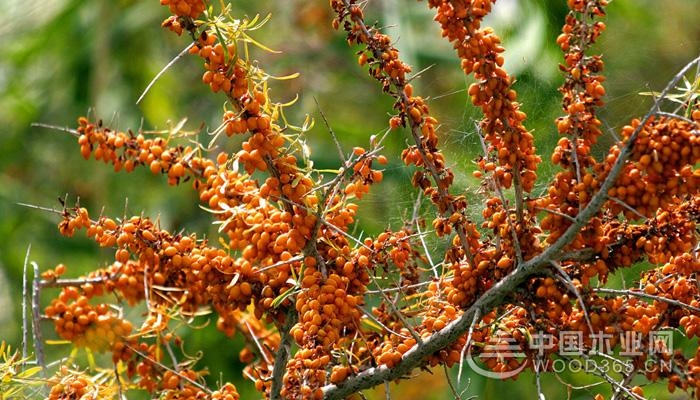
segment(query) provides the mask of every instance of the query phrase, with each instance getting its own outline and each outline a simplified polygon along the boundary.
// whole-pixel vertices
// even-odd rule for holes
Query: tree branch
[[[641,291],[636,291],[620,289],[600,288],[593,288],[593,291],[599,293],[611,294],[627,296],[633,296],[641,298],[645,298],[661,302],[664,302],[671,305],[687,309],[693,312],[700,314],[700,308],[675,300],[660,296],[655,295],[651,295]]]
[[[294,308],[290,308],[287,312],[284,324],[281,324],[278,328],[280,335],[280,344],[275,357],[273,370],[272,373],[272,383],[270,395],[270,400],[282,400],[281,392],[284,381],[284,374],[286,370],[287,363],[291,354],[292,341],[292,337],[290,333],[291,328],[295,325],[298,319],[298,314]]]

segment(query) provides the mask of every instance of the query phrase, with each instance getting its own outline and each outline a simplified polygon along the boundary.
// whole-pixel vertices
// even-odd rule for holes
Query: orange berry
[[[160,161],[156,160],[153,160],[150,164],[150,170],[153,174],[157,174],[161,172],[161,166]]]
[[[304,259],[304,263],[307,267],[312,268],[316,266],[317,262],[316,258],[313,256],[306,256]]]

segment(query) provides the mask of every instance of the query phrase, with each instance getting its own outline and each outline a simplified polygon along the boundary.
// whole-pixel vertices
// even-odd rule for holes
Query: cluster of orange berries
[[[606,224],[604,233],[600,237],[602,242],[608,247],[602,250],[601,255],[606,261],[610,259],[617,265],[628,266],[638,261],[641,255],[645,254],[651,263],[659,264],[667,262],[676,255],[689,252],[697,242],[695,229],[697,222],[700,218],[700,200],[695,198],[687,202],[680,203],[671,208],[658,213],[655,217],[646,221],[644,225],[627,226],[613,222]]]
[[[390,118],[389,124],[392,129],[401,126],[409,126],[415,144],[404,150],[401,157],[405,164],[422,167],[414,173],[412,181],[414,186],[420,188],[431,202],[437,206],[439,214],[433,221],[433,225],[438,235],[444,236],[456,231],[456,236],[445,258],[456,264],[465,257],[470,258],[475,249],[479,248],[479,233],[473,223],[468,220],[464,213],[467,203],[464,195],[450,195],[449,189],[454,180],[454,173],[446,166],[445,157],[438,148],[438,138],[436,134],[437,120],[432,116],[424,99],[413,94],[413,88],[406,78],[406,74],[411,71],[410,67],[400,60],[398,50],[392,46],[389,36],[369,27],[364,23],[362,10],[355,4],[347,5],[339,1],[332,1],[331,5],[337,15],[333,23],[334,27],[338,28],[342,22],[349,44],[360,44],[366,48],[359,52],[358,63],[362,66],[368,63],[370,75],[382,84],[382,90],[396,99],[394,106],[400,113]]]
[[[513,351],[516,347],[527,352],[528,338],[526,332],[528,328],[525,324],[529,317],[529,311],[521,307],[509,307],[503,317],[498,319],[495,311],[488,313],[472,329],[469,347],[469,356],[480,358],[484,366],[497,373],[506,373],[520,368],[528,359],[517,358],[521,355]],[[466,337],[462,336],[447,348],[431,356],[429,360],[431,366],[442,364],[452,366],[462,361],[463,349],[467,344]],[[455,312],[447,306],[446,310],[449,314]]]
[[[406,83],[406,74],[411,72],[411,67],[400,60],[398,50],[392,46],[390,37],[373,28],[369,28],[365,25],[363,12],[359,5],[351,4],[347,8],[344,2],[336,0],[331,0],[331,6],[337,15],[333,22],[333,28],[338,29],[342,20],[343,28],[347,33],[347,41],[349,45],[358,44],[368,45],[368,49],[358,52],[358,62],[359,66],[369,65],[369,75],[382,82],[382,87],[385,92],[391,92],[392,86],[399,87]]]
[[[345,187],[344,192],[346,196],[353,196],[361,199],[363,195],[369,192],[370,184],[379,183],[383,180],[383,171],[371,168],[375,159],[381,165],[385,165],[389,162],[386,157],[381,155],[374,157],[364,157],[366,150],[360,146],[353,149],[353,155],[358,157],[358,161],[352,165],[353,175],[349,184]]]
[[[512,244],[506,244],[500,248],[490,245],[483,245],[473,256],[473,263],[465,260],[451,262],[452,278],[444,287],[444,294],[449,303],[461,308],[467,307],[482,294],[488,290],[499,280],[505,276],[516,266],[514,250]],[[509,231],[507,235],[502,238],[505,243],[512,243]],[[521,237],[527,239],[528,234]],[[528,251],[535,252],[534,248]]]
[[[46,317],[52,319],[56,330],[60,337],[73,342],[77,347],[86,347],[96,351],[103,351],[111,349],[112,345],[131,333],[133,328],[131,322],[121,318],[106,304],[100,304],[96,306],[90,304],[88,296],[81,294],[77,287],[65,287],[58,297],[52,300],[51,304],[44,309]]]
[[[407,83],[403,90],[407,97],[408,113],[412,125],[420,129],[420,137],[416,139],[417,144],[404,149],[401,156],[403,162],[407,165],[414,165],[424,168],[415,172],[411,182],[414,186],[423,190],[427,197],[437,205],[441,214],[445,212],[450,206],[442,192],[447,190],[454,181],[454,173],[446,165],[445,158],[438,148],[438,139],[435,129],[438,121],[429,114],[429,109],[423,98],[419,96],[413,96],[413,87]],[[431,177],[435,182],[435,188],[431,182]],[[432,174],[433,169],[438,177]]]
[[[305,197],[313,190],[313,182],[298,170],[296,157],[291,153],[280,157],[281,149],[286,139],[272,126],[273,120],[265,111],[268,103],[266,94],[258,90],[248,91],[250,81],[244,61],[237,56],[235,43],[223,44],[215,34],[203,31],[196,44],[190,51],[205,59],[206,72],[203,77],[204,82],[210,85],[214,92],[221,90],[229,96],[240,111],[226,111],[223,116],[224,130],[228,136],[250,132],[250,138],[242,144],[242,148],[236,155],[236,161],[241,163],[250,175],[256,170],[265,171],[271,170],[271,176],[260,188],[260,196],[277,202],[282,196],[293,203],[304,204]],[[209,176],[206,190],[200,190],[200,198],[216,210],[223,196],[214,193],[222,182],[225,186],[229,181],[240,181],[235,171],[225,168],[222,178]],[[252,193],[257,184],[246,180],[247,192]],[[225,167],[227,156],[221,156],[216,160],[220,167]]]
[[[541,159],[535,154],[534,139],[521,123],[527,117],[516,101],[516,92],[511,88],[513,80],[502,67],[505,60],[501,54],[505,50],[500,44],[500,38],[489,28],[480,28],[483,17],[491,11],[491,1],[474,1],[466,4],[435,0],[429,2],[429,6],[436,9],[435,19],[442,27],[442,35],[452,42],[461,61],[462,68],[466,74],[474,74],[477,81],[469,87],[468,92],[473,104],[481,108],[485,118],[481,124],[484,137],[490,145],[489,152],[493,152],[498,161],[499,168],[496,172],[496,177],[501,186],[507,188],[511,186],[514,174],[525,192],[531,192],[535,182],[537,165]],[[486,165],[479,165],[483,170]]]
[[[175,237],[166,231],[159,228],[148,218],[140,217],[132,217],[119,223],[110,218],[102,216],[96,221],[90,220],[87,210],[76,207],[74,214],[66,210],[59,227],[64,235],[72,235],[75,228],[86,228],[88,236],[93,238],[101,247],[117,247],[115,254],[116,263],[98,275],[110,277],[107,281],[110,289],[117,288],[131,305],[144,299],[144,269],[147,264],[150,268],[149,283],[158,286],[182,284],[186,277],[180,273],[209,262],[202,259],[212,255],[214,250],[207,250],[205,241],[198,244],[191,236]],[[199,294],[191,293],[184,299],[180,300],[181,305],[187,309],[194,309],[205,301]],[[196,273],[189,280],[193,283],[198,281]],[[132,254],[136,255],[139,260],[132,260]]]
[[[643,127],[638,119],[622,129],[622,135],[628,139],[635,130],[639,130],[629,162],[621,173],[614,187],[608,191],[608,195],[618,199],[633,209],[633,211],[614,201],[608,207],[615,212],[623,212],[627,218],[634,218],[640,215],[648,217],[654,214],[660,207],[664,207],[687,194],[696,192],[700,186],[700,170],[694,167],[700,159],[700,140],[695,132],[700,128],[700,119],[692,122],[675,118],[651,117]],[[619,147],[614,147],[606,160],[606,164],[600,165],[601,173],[612,165],[619,152]]]
[[[302,349],[288,364],[288,373],[285,378],[286,393],[307,393],[311,397],[319,395],[317,388],[326,383],[339,383],[358,370],[371,365],[371,359],[381,365],[394,366],[401,358],[402,354],[416,344],[415,340],[404,341],[402,337],[390,335],[383,338],[380,332],[363,332],[367,346],[354,346],[358,329],[361,325],[361,315],[357,306],[364,302],[362,295],[366,290],[366,285],[370,282],[369,273],[382,268],[390,272],[390,265],[398,267],[402,271],[407,269],[406,264],[415,254],[405,230],[394,233],[384,232],[374,240],[366,239],[363,246],[351,253],[346,244],[342,253],[331,248],[322,250],[323,258],[332,261],[326,264],[328,277],[324,277],[314,257],[307,256],[304,262],[304,276],[301,282],[301,290],[296,299],[296,307],[300,320],[289,332]],[[373,312],[378,319],[409,336],[408,330],[401,328],[395,316],[375,308]],[[347,358],[354,360],[351,365],[338,365],[337,352],[355,348]],[[331,360],[334,365],[328,372]],[[335,239],[341,240],[342,236]]]
[[[96,160],[101,160],[106,163],[111,163],[117,172],[123,169],[127,172],[132,172],[137,166],[148,166],[153,174],[163,173],[167,175],[169,184],[174,185],[183,180],[188,173],[195,174],[185,159],[185,155],[191,155],[194,150],[190,147],[168,147],[168,140],[161,137],[146,139],[142,133],[137,135],[130,131],[126,132],[118,132],[102,126],[102,121],[98,121],[97,124],[90,123],[87,118],[82,117],[78,119],[78,141],[82,156],[87,160],[92,153]]]
[[[274,206],[276,199],[272,187],[277,183],[269,179],[259,189],[255,180],[243,179],[235,172],[228,169],[225,165],[221,165],[208,176],[205,184],[200,186],[200,201],[215,211],[223,224],[222,230],[229,238],[229,244],[232,249],[241,250],[243,258],[249,261],[264,260],[270,256],[279,257],[285,250],[294,254],[304,247],[316,220],[313,215],[305,214],[290,207],[291,212],[286,209],[280,209]],[[284,185],[293,185],[288,182]]]
[[[577,215],[581,205],[585,205],[591,198],[595,190],[601,183],[592,173],[584,172],[580,183],[574,171],[568,169],[557,173],[547,191],[547,196],[539,198],[531,203],[532,206],[549,211],[541,220],[540,227],[547,232],[546,243],[554,243],[568,227],[570,222]],[[574,248],[581,247],[587,244],[597,248],[595,240],[585,241],[580,236],[574,240]],[[589,230],[588,234],[596,234],[595,230]]]
[[[486,268],[492,267],[490,263],[484,263],[483,261],[478,265],[483,265],[484,269],[474,268],[468,262],[453,263],[452,268],[453,274],[453,278],[449,285],[446,285],[445,296],[450,303],[461,307],[468,306],[477,298],[477,294],[487,290],[491,282],[487,282],[482,278],[487,275]]]
[[[242,148],[235,156],[236,160],[241,163],[250,175],[257,170],[270,172],[270,176],[260,188],[261,196],[277,201],[281,196],[292,202],[312,206],[314,204],[304,204],[307,196],[312,198],[308,200],[313,203],[313,196],[308,196],[312,191],[314,185],[310,178],[301,173],[298,168],[296,156],[288,152],[284,156],[280,156],[282,147],[285,143],[285,137],[279,133],[279,129],[273,125],[274,121],[269,114],[267,94],[259,90],[248,91],[252,80],[244,61],[238,56],[235,42],[223,44],[215,34],[203,31],[198,40],[198,44],[189,51],[205,59],[205,71],[203,81],[211,86],[214,92],[221,90],[233,100],[238,111],[227,110],[223,115],[224,130],[228,136],[250,132],[251,137],[242,144]],[[221,165],[227,161],[225,157],[217,163]]]
[[[567,73],[565,81],[559,90],[562,94],[562,107],[566,115],[557,119],[556,124],[558,132],[568,136],[561,139],[552,156],[552,161],[566,168],[578,168],[580,173],[595,162],[590,155],[590,148],[601,134],[600,128],[601,122],[596,116],[596,109],[604,104],[601,99],[605,94],[605,89],[602,84],[604,78],[600,73],[603,69],[603,61],[599,55],[589,56],[585,53],[595,42],[605,28],[605,23],[593,19],[604,17],[606,1],[592,0],[581,2],[573,7],[566,18],[566,22],[557,41],[564,53],[565,63],[559,68]],[[579,164],[574,166],[574,159]],[[576,152],[575,158],[571,153]]]
[[[698,349],[692,358],[687,361],[687,377],[686,375],[688,385],[694,388],[695,394],[696,399],[699,393],[700,395],[700,349]],[[671,391],[672,387],[669,387],[669,391]]]
[[[573,296],[570,291],[560,280],[553,277],[540,277],[531,279],[529,285],[530,291],[524,295],[523,303],[527,304],[527,309],[532,311],[529,321],[527,317],[521,318],[521,326],[525,326],[533,332],[540,330],[551,333],[556,332],[560,329],[564,330],[567,325],[585,324],[585,320],[580,310],[576,308],[572,307],[571,300]],[[573,278],[572,281],[578,290],[582,290],[582,286],[578,278]]]
[[[73,371],[65,366],[61,366],[59,370],[55,375],[48,379],[48,384],[50,385],[50,389],[47,400],[69,400],[89,398],[105,398],[110,397],[105,388],[84,374],[77,371]]]
[[[235,386],[230,383],[225,383],[222,387],[215,391],[211,395],[211,400],[237,400],[241,398],[237,391]]]
[[[296,158],[290,154],[275,161],[275,165],[280,165],[278,178],[269,178],[259,190],[256,181],[241,178],[239,174],[227,167],[228,157],[224,152],[218,156],[216,162],[191,155],[191,151],[179,147],[162,149],[165,143],[160,138],[141,142],[145,150],[141,152],[144,163],[151,159],[151,172],[166,171],[171,183],[175,183],[187,171],[196,177],[194,184],[200,195],[200,200],[218,213],[220,219],[227,222],[224,229],[230,239],[230,248],[243,250],[243,257],[250,261],[265,259],[269,253],[280,255],[284,249],[293,252],[302,249],[315,223],[315,217],[298,210],[293,217],[291,213],[280,211],[268,202],[264,204],[262,194],[274,201],[276,193],[287,196],[292,201],[302,203],[302,197],[312,190],[312,181],[306,176],[298,177],[300,173],[296,168]],[[104,128],[98,129],[81,117],[80,126],[81,137],[108,137],[98,142],[103,143],[105,149],[113,149],[115,144],[110,138],[119,134]],[[61,228],[68,236],[75,227],[89,227],[89,221],[84,218],[65,220]],[[107,235],[103,246],[113,246],[114,235]],[[137,227],[130,224],[126,233],[133,234]],[[118,164],[119,159],[110,156],[104,159]],[[123,156],[127,161],[136,154],[128,153]],[[114,221],[109,220],[107,230],[113,229]],[[306,206],[313,206],[313,199],[309,199]],[[257,135],[252,135],[250,142],[255,141]],[[259,227],[250,231],[251,224]],[[127,237],[118,244],[129,242]],[[247,212],[242,214],[242,204]],[[250,248],[250,243],[257,244]]]
[[[421,277],[417,262],[421,257],[419,252],[411,241],[411,231],[406,228],[393,232],[386,231],[379,234],[372,244],[373,253],[364,257],[372,256],[373,268],[382,268],[386,271],[393,270],[392,266],[398,268],[401,278],[400,285],[406,288],[406,293],[410,293],[414,290],[410,286],[418,283]],[[360,257],[362,256],[363,250],[359,250]]]
[[[183,17],[196,18],[205,10],[206,6],[204,0],[160,0],[160,4],[163,5],[168,6],[171,13],[179,17]]]
[[[425,309],[421,316],[422,320],[420,325],[416,329],[422,340],[426,340],[435,333],[443,329],[450,323],[456,319],[461,315],[461,311],[456,307],[445,300],[441,294],[441,290],[436,282],[431,282],[426,290],[421,294],[425,299],[426,304]],[[460,362],[460,353],[462,349],[466,344],[466,337],[460,337],[447,348],[429,356],[428,361],[431,366],[435,366],[439,364],[444,364],[450,367]],[[403,344],[412,346],[415,341],[412,337],[404,341]],[[399,346],[398,350],[402,350]]]
[[[396,100],[394,107],[399,110],[399,115],[390,118],[390,127],[395,128],[409,124],[416,145],[411,146],[402,153],[402,160],[408,165],[412,164],[423,167],[425,171],[417,171],[413,179],[414,185],[422,189],[430,200],[439,207],[440,214],[453,213],[463,208],[456,206],[465,203],[463,197],[454,198],[446,192],[454,178],[454,174],[445,164],[444,156],[437,148],[438,141],[435,131],[437,120],[430,116],[429,109],[423,98],[413,95],[413,87],[407,82],[406,75],[412,69],[400,60],[398,50],[392,46],[390,37],[374,28],[368,28],[364,23],[362,10],[358,6],[353,4],[348,7],[341,1],[332,1],[331,5],[337,15],[333,25],[337,28],[343,20],[343,27],[347,32],[348,44],[360,44],[366,46],[366,50],[360,52],[358,60],[360,65],[369,64],[369,74],[380,82],[384,91],[392,95]],[[430,183],[430,179],[434,181],[435,187]]]
[[[415,339],[409,336],[411,332],[406,328],[402,328],[396,331],[401,336],[395,335],[387,335],[381,343],[373,349],[373,358],[378,365],[384,365],[390,368],[395,367],[401,360],[404,354],[409,350],[417,343]]]
[[[698,307],[699,302],[698,297],[699,291],[691,276],[697,269],[700,265],[700,261],[691,255],[686,253],[671,258],[668,262],[657,268],[646,272],[643,277],[645,283],[643,289],[646,294],[672,299],[681,303],[687,304],[693,307]],[[698,325],[699,319],[687,310],[677,308],[674,312],[674,318],[679,320],[678,324],[684,328],[688,337],[698,334]]]
[[[319,400],[323,399],[323,393],[321,387],[327,383],[327,375],[326,368],[330,365],[331,357],[328,353],[328,350],[320,346],[307,346],[297,351],[294,357],[286,365],[287,371],[284,377],[283,387],[281,393],[284,398],[295,399],[308,399]]]
[[[538,208],[552,210],[541,220],[541,227],[548,232],[547,242],[554,243],[568,227],[570,222],[565,216],[575,217],[581,207],[588,203],[600,184],[599,174],[590,170],[597,164],[591,153],[591,148],[601,134],[600,126],[601,122],[596,116],[596,109],[603,105],[602,97],[606,94],[602,84],[604,77],[600,74],[604,65],[601,57],[597,55],[590,56],[585,53],[595,42],[605,28],[604,22],[594,20],[604,16],[605,1],[592,0],[573,3],[557,42],[564,53],[564,63],[559,68],[566,73],[566,78],[559,90],[562,94],[562,109],[566,114],[556,120],[557,131],[566,137],[560,138],[551,156],[551,160],[553,164],[562,166],[565,170],[557,173],[549,187],[547,196],[535,202]],[[578,236],[571,247],[577,248],[587,245],[596,245],[595,237],[596,229],[588,229],[588,235],[591,240]]]
[[[191,369],[185,369],[180,371],[167,370],[163,373],[160,381],[158,390],[162,399],[169,400],[191,400],[207,398],[213,398],[213,394],[210,396],[202,387],[192,384],[200,377],[199,373]],[[225,393],[230,395],[235,399],[239,398],[236,391],[232,392],[227,388]],[[223,398],[221,393],[218,398]]]
[[[273,299],[289,287],[287,280],[290,274],[276,276],[272,280],[269,275],[253,273],[250,262],[234,260],[223,250],[206,247],[203,241],[200,245],[191,236],[173,237],[161,230],[156,230],[151,222],[144,218],[134,217],[119,225],[106,218],[100,218],[97,223],[87,223],[88,231],[94,232],[95,240],[102,244],[116,243],[119,247],[114,256],[119,260],[107,269],[91,273],[88,279],[105,278],[103,285],[85,284],[82,289],[94,295],[117,290],[125,300],[132,304],[145,298],[144,291],[158,292],[165,287],[182,289],[173,298],[167,290],[150,297],[150,310],[160,303],[166,307],[176,305],[181,312],[190,313],[207,304],[212,304],[220,316],[219,328],[227,334],[233,334],[232,327],[238,324],[240,329],[242,316],[237,310],[246,308],[256,296],[256,314],[259,319],[263,311],[271,309]],[[125,321],[110,333],[98,336],[108,341],[99,346],[113,345],[113,359],[127,361],[133,355],[128,346],[113,338],[128,333],[118,330],[129,324]],[[135,368],[141,377],[142,386],[148,390],[156,389],[147,377],[152,373],[150,364],[146,363]],[[72,329],[76,326],[74,322],[63,323],[63,318],[56,321],[57,330],[62,337],[70,339],[65,332],[64,325]],[[163,330],[146,322],[140,331],[149,332]],[[62,303],[57,303],[45,312],[52,316]],[[73,220],[87,217],[87,212],[75,212]],[[130,251],[139,255],[139,262],[128,259]],[[263,337],[273,337],[266,333],[257,332]],[[149,276],[145,277],[145,268],[149,268]],[[72,318],[74,313],[60,315]],[[143,288],[145,279],[148,284],[147,288]],[[232,281],[234,275],[241,278]],[[77,345],[83,343],[74,339]],[[105,237],[118,238],[104,240]],[[287,252],[287,259],[291,257]]]
[[[299,323],[289,332],[300,346],[309,343],[315,343],[326,348],[332,348],[334,343],[338,342],[341,337],[353,333],[354,328],[360,317],[360,311],[356,306],[363,302],[362,297],[347,293],[345,288],[349,286],[349,279],[333,273],[324,282],[320,271],[315,269],[311,256],[305,263],[306,267],[302,284],[302,291],[297,295],[296,306],[299,316]]]
[[[206,70],[202,78],[203,82],[209,85],[214,93],[220,91],[235,98],[239,98],[245,94],[248,90],[247,72],[244,61],[238,55],[235,43],[225,44],[218,40],[218,35],[203,30],[196,44],[189,49],[190,54],[196,54],[206,61],[204,65]]]
[[[318,389],[329,381],[336,383],[345,379],[350,371],[350,367],[333,368],[331,374],[326,374],[334,352],[349,346],[355,336],[360,325],[360,311],[357,306],[365,302],[362,296],[369,281],[369,250],[362,247],[363,251],[351,254],[343,236],[334,238],[343,250],[339,251],[333,248],[321,248],[321,259],[331,260],[325,264],[327,278],[322,271],[315,257],[307,256],[304,260],[304,272],[300,291],[296,298],[296,309],[300,320],[290,329],[290,334],[301,348],[288,363],[283,392],[291,395],[295,393],[303,398],[316,398],[322,395]],[[372,245],[369,239],[367,245]]]

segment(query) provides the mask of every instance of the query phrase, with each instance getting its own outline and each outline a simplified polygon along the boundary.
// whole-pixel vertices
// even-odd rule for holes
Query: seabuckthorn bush
[[[465,88],[470,103],[484,115],[475,128],[483,150],[473,175],[481,183],[476,194],[457,187],[455,165],[443,150],[440,121],[412,82],[419,76],[403,59],[394,39],[366,16],[365,2],[330,0],[329,27],[341,32],[355,53],[357,64],[392,102],[385,132],[346,152],[340,147],[335,171],[316,169],[311,151],[304,141],[311,121],[295,126],[284,113],[292,104],[275,98],[273,88],[295,75],[277,77],[267,72],[255,54],[267,48],[253,38],[254,30],[267,29],[268,18],[240,16],[229,4],[195,0],[160,0],[166,20],[161,25],[181,37],[189,55],[202,63],[201,80],[223,104],[219,125],[211,130],[211,143],[201,143],[186,131],[160,135],[138,130],[119,130],[92,116],[79,118],[72,134],[84,159],[103,161],[119,173],[145,169],[172,186],[190,186],[217,228],[216,237],[165,229],[157,219],[142,215],[114,217],[62,201],[57,230],[68,238],[82,233],[111,254],[107,265],[79,278],[64,278],[72,267],[60,264],[35,279],[35,291],[59,289],[40,315],[37,297],[35,319],[50,319],[59,338],[88,353],[108,353],[107,366],[86,371],[62,365],[48,380],[48,399],[114,398],[129,389],[138,389],[157,399],[239,399],[238,389],[232,383],[205,379],[211,373],[184,350],[183,332],[198,315],[214,313],[218,330],[228,338],[242,337],[246,344],[239,357],[246,366],[242,373],[266,399],[347,398],[373,386],[410,377],[413,370],[444,365],[503,380],[533,370],[539,384],[540,374],[558,373],[556,361],[606,356],[627,367],[622,378],[601,368],[589,372],[611,385],[614,398],[644,398],[644,384],[664,382],[669,393],[680,390],[700,399],[700,298],[697,224],[700,219],[700,104],[696,89],[674,94],[675,109],[665,101],[700,61],[696,58],[674,77],[646,115],[634,118],[617,133],[619,140],[603,152],[596,148],[604,131],[600,109],[605,105],[605,62],[594,46],[605,31],[606,0],[568,0],[564,26],[555,41],[563,53],[560,112],[552,118],[551,132],[531,132],[515,87],[516,78],[505,69],[502,41],[492,28],[482,26],[494,1],[426,1],[445,40],[450,43],[470,84]],[[389,160],[409,171],[412,188],[432,206],[416,209],[414,217],[372,236],[358,237],[353,227],[362,215],[362,197],[382,183]],[[558,141],[549,158],[540,156],[534,146],[537,134],[556,135]],[[617,270],[637,272],[635,285],[626,289],[609,285]],[[393,155],[382,145],[389,135],[405,137],[406,147]],[[689,346],[676,346],[657,334],[681,331]],[[537,174],[544,157],[556,169],[550,181]],[[39,325],[34,325],[37,348],[42,344]],[[425,237],[434,237],[441,245],[429,248]]]

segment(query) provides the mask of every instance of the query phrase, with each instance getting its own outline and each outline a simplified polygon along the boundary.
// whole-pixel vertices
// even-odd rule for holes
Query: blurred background
[[[220,123],[223,96],[213,94],[201,82],[202,67],[198,57],[184,56],[160,79],[138,106],[134,103],[151,79],[189,43],[187,37],[178,37],[159,28],[168,11],[155,1],[0,0],[0,159],[0,338],[19,346],[21,338],[22,265],[29,245],[31,258],[43,271],[64,262],[73,276],[107,264],[114,251],[100,249],[81,234],[70,240],[59,236],[56,226],[59,216],[18,205],[22,203],[59,208],[58,198],[67,196],[70,205],[77,199],[94,214],[158,216],[165,229],[204,232],[216,237],[208,214],[199,208],[196,197],[189,187],[168,188],[165,179],[140,170],[129,175],[114,174],[110,166],[82,159],[75,139],[63,132],[30,126],[39,122],[74,129],[78,115],[101,117],[109,126],[120,129],[164,129],[187,117],[186,130],[205,126],[201,137]],[[280,102],[300,98],[288,111],[289,120],[300,124],[307,113],[317,121],[308,139],[317,168],[334,168],[339,166],[335,148],[319,113],[323,112],[346,152],[356,145],[367,147],[371,135],[385,131],[392,102],[356,63],[355,50],[348,47],[342,34],[331,29],[327,1],[232,2],[234,15],[272,14],[272,19],[254,38],[281,53],[265,53],[255,48],[253,57],[273,76],[300,72],[298,80],[273,82],[272,96]],[[607,131],[615,131],[632,117],[644,114],[651,103],[638,92],[662,89],[672,75],[700,52],[700,1],[666,0],[662,6],[654,0],[614,0],[608,8],[607,29],[597,47],[606,62],[606,107],[600,112]],[[426,3],[393,1],[369,2],[365,16],[389,32],[414,72],[428,68],[414,83],[417,93],[429,99],[430,108],[441,124],[439,134],[458,177],[455,188],[464,188],[473,204],[479,202],[471,172],[480,149],[473,125],[480,115],[467,102],[465,90],[471,82],[462,73],[450,45],[441,39]],[[534,132],[543,159],[538,190],[544,187],[551,172],[548,155],[558,139],[552,121],[561,113],[558,98],[560,52],[554,43],[566,14],[565,1],[523,0],[499,0],[488,21],[504,39],[508,71],[517,77],[516,88],[528,118],[525,125]],[[411,212],[416,193],[408,186],[411,174],[402,168],[399,155],[407,140],[406,132],[394,132],[389,139],[384,153],[389,159],[384,184],[375,187],[362,202],[357,231],[373,234],[389,226],[397,228]],[[250,393],[251,384],[242,381],[238,353],[241,343],[227,341],[211,326],[190,335],[186,340],[189,351],[202,350],[214,384],[220,377],[237,382],[242,393]],[[500,382],[466,374],[461,383],[471,380],[463,395],[493,398],[507,389],[513,399],[533,397],[534,377],[526,373],[516,381]],[[453,399],[440,370],[411,379],[412,385],[391,386],[395,398]],[[567,389],[554,378],[545,382],[545,395],[562,398]],[[572,392],[572,398],[589,398],[604,387]],[[591,382],[578,376],[566,376],[567,382],[577,386]],[[601,150],[615,139],[608,134],[600,143]],[[48,324],[44,330],[50,339],[54,332]],[[67,348],[52,349],[58,358]]]

